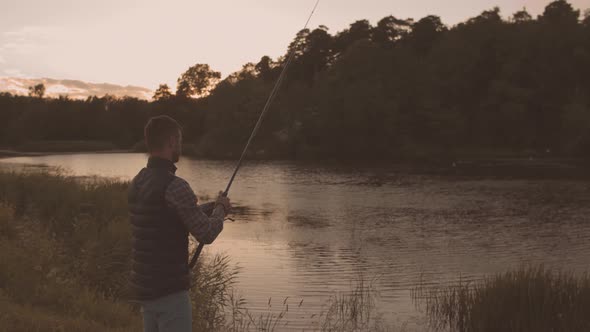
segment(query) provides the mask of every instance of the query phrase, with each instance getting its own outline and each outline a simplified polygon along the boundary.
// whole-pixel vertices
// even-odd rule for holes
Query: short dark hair
[[[183,129],[178,122],[169,116],[161,115],[149,119],[144,129],[145,144],[149,152],[163,148],[170,137],[179,135]]]

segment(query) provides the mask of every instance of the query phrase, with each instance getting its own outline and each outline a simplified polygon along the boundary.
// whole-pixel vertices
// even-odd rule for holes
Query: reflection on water
[[[392,325],[410,321],[410,326],[422,323],[421,314],[410,301],[410,290],[420,279],[426,284],[443,284],[462,280],[476,280],[487,274],[501,272],[524,263],[538,263],[580,272],[587,271],[590,260],[590,225],[587,217],[590,211],[590,182],[567,180],[499,180],[464,177],[442,177],[404,174],[389,167],[311,166],[285,162],[247,162],[237,177],[230,195],[237,207],[234,223],[227,224],[223,233],[207,250],[211,253],[225,252],[242,268],[239,280],[239,289],[253,310],[267,311],[269,298],[282,299],[288,296],[295,301],[305,299],[302,308],[289,316],[291,326],[298,326],[320,310],[328,297],[338,291],[347,291],[360,273],[367,279],[377,277],[376,287],[379,291],[378,308]],[[130,179],[147,161],[142,154],[84,154],[3,159],[3,163],[43,164],[64,167],[79,176],[97,175]],[[189,181],[199,197],[212,197],[225,186],[234,166],[232,162],[182,159],[177,173]]]

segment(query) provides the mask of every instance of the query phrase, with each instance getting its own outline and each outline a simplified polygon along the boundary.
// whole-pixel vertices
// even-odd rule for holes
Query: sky
[[[38,78],[43,77],[99,83],[107,82],[124,86],[130,85],[156,89],[161,82],[174,88],[176,80],[188,67],[197,63],[206,63],[225,76],[240,69],[246,62],[257,62],[264,54],[275,58],[284,54],[288,44],[303,26],[316,0],[165,0],[0,0],[0,77]],[[508,17],[524,7],[534,16],[541,13],[550,0],[322,0],[309,26],[327,25],[332,34],[343,29],[356,20],[368,19],[373,25],[383,17],[393,15],[399,18],[419,18],[432,14],[440,16],[444,23],[450,26],[466,20],[496,6],[500,7],[503,16]],[[570,0],[571,5],[582,11],[590,7],[590,0]]]

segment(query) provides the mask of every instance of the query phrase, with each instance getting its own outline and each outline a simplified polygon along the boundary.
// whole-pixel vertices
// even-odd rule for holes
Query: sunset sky
[[[92,0],[3,0],[0,15],[0,77],[44,77],[141,86],[154,90],[159,83],[166,83],[174,87],[177,77],[192,64],[207,63],[224,75],[240,69],[242,64],[259,60],[262,55],[278,56],[284,54],[286,47],[298,30],[302,28],[315,0],[220,0],[210,1],[188,0]],[[391,14],[400,18],[420,18],[430,14],[439,15],[448,26],[455,24],[498,5],[504,18],[525,7],[534,16],[540,14],[549,1],[545,0],[377,0],[352,1],[348,0],[322,0],[310,26],[327,25],[332,33],[343,29],[355,20],[366,18],[374,25],[380,18]],[[570,0],[571,5],[582,11],[590,7],[590,0]]]

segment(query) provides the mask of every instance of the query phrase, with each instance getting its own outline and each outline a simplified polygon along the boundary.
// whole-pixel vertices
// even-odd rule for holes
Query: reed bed
[[[126,288],[130,267],[131,237],[126,201],[128,183],[100,178],[74,178],[61,171],[51,170],[46,171],[12,172],[0,171],[0,331],[142,331],[140,309],[126,300]],[[212,256],[205,254],[194,269],[191,295],[193,310],[193,331],[282,331],[291,327],[286,319],[289,310],[300,309],[304,301],[291,304],[287,298],[278,306],[272,306],[270,298],[268,312],[253,314],[247,308],[247,300],[236,296],[235,282],[240,270],[226,256]],[[310,326],[322,331],[374,331],[383,330],[375,313],[374,294],[371,285],[361,278],[349,292],[334,295],[326,304],[325,311],[309,315]]]
[[[431,325],[434,329],[465,332],[520,331],[553,332],[564,331],[590,331],[590,279],[587,274],[581,275],[546,268],[541,266],[524,266],[514,270],[485,278],[479,282],[463,282],[443,288],[427,288],[419,286],[413,290],[412,296],[418,305],[424,305]]]

